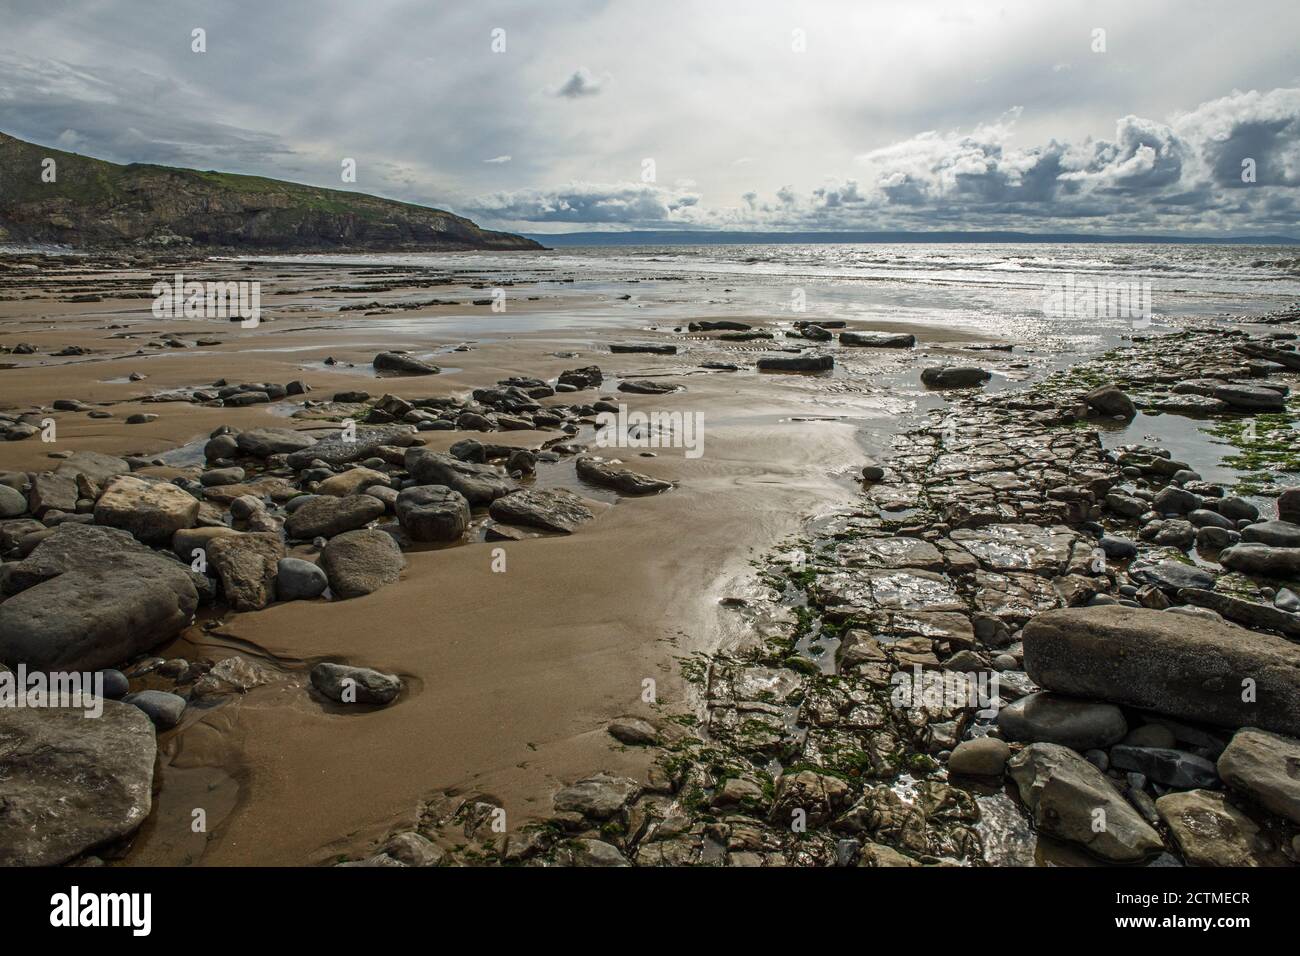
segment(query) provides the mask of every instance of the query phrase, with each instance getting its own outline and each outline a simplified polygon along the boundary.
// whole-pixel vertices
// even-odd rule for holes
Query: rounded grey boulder
[[[309,600],[320,597],[328,586],[328,579],[325,573],[318,565],[300,558],[286,557],[279,560],[277,567],[276,584],[277,599],[282,601]]]

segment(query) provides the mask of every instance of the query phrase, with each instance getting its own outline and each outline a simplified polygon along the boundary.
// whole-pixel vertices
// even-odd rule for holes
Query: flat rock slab
[[[579,478],[600,486],[611,488],[623,494],[632,495],[655,494],[672,489],[672,484],[622,467],[622,462],[617,459],[608,459],[592,456],[580,456],[574,464]]]
[[[911,348],[916,345],[915,335],[904,333],[860,332],[846,330],[839,333],[839,341],[842,346],[851,347],[898,348]]]
[[[1190,621],[1180,614],[1115,606],[1063,609],[1041,614],[1028,623],[1023,632],[1025,668],[1031,678],[1045,688],[1081,697],[1096,698],[1189,720],[1228,727],[1252,726],[1292,736],[1300,735],[1300,646],[1275,636],[1209,620]],[[1254,688],[1253,700],[1242,700],[1244,687]]]
[[[923,570],[868,569],[860,572],[837,572],[819,577],[813,585],[817,598],[834,613],[845,614],[869,613],[876,610],[895,611],[965,611],[966,607],[949,580],[941,574]]]
[[[101,717],[88,719],[81,708],[0,709],[0,780],[5,781],[0,803],[0,866],[58,866],[106,842],[127,836],[140,826],[150,812],[156,747],[154,725],[141,709],[106,699]]]
[[[884,569],[902,569],[907,568],[942,571],[944,567],[944,560],[940,551],[931,543],[920,538],[904,537],[888,538],[867,538],[853,540],[840,545],[837,550],[839,560],[844,566]]]
[[[950,539],[974,556],[986,570],[998,572],[1026,571],[1038,574],[1059,574],[1065,570],[1078,535],[1065,526],[1045,527],[1028,524],[994,524],[978,528],[959,528],[951,532]]]
[[[493,501],[489,508],[489,515],[495,520],[506,524],[528,526],[559,533],[571,533],[583,524],[595,519],[595,514],[580,496],[563,489],[517,491]]]
[[[339,465],[373,456],[378,449],[385,446],[407,447],[417,440],[415,426],[407,424],[385,426],[357,426],[355,441],[348,441],[339,436],[333,437],[320,441],[306,449],[290,453],[287,460],[289,467],[299,470],[309,467],[314,460],[320,460],[332,465]]]
[[[286,520],[285,529],[290,538],[309,539],[319,536],[327,538],[361,528],[385,514],[387,509],[383,501],[368,495],[352,495],[340,498],[321,495],[307,501],[290,514]]]

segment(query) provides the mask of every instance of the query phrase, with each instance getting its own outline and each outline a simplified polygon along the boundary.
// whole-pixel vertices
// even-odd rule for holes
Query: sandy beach
[[[718,604],[747,574],[749,563],[799,528],[806,517],[850,497],[867,444],[892,434],[908,401],[861,380],[914,373],[915,358],[889,350],[859,350],[843,377],[704,371],[702,362],[750,358],[764,343],[737,344],[656,326],[657,302],[643,298],[632,308],[610,298],[513,287],[504,314],[485,307],[444,306],[376,315],[338,312],[340,303],[402,301],[420,290],[386,278],[383,294],[312,291],[368,281],[337,268],[193,262],[173,267],[193,280],[256,279],[262,283],[263,321],[253,330],[230,321],[156,320],[145,302],[113,296],[113,289],[148,289],[155,277],[141,271],[68,270],[31,288],[8,272],[11,299],[0,304],[0,341],[33,343],[41,353],[75,344],[86,354],[18,362],[3,371],[5,411],[22,414],[70,397],[110,412],[110,419],[56,411],[57,443],[13,442],[0,446],[0,469],[37,472],[52,467],[51,453],[89,451],[177,460],[139,472],[169,478],[198,472],[194,452],[215,428],[312,427],[292,417],[304,402],[358,389],[410,399],[461,394],[517,374],[552,379],[566,368],[598,364],[609,380],[651,378],[686,386],[665,397],[620,396],[629,405],[703,413],[705,453],[696,459],[670,448],[634,462],[638,471],[676,483],[671,494],[613,500],[598,520],[575,535],[509,543],[506,573],[493,572],[491,542],[413,552],[400,582],[353,601],[295,602],[203,620],[155,653],[166,659],[250,655],[286,678],[210,709],[195,709],[159,742],[162,758],[157,810],[125,859],[144,864],[317,862],[354,849],[413,815],[422,798],[439,789],[494,794],[520,824],[548,811],[550,794],[595,764],[621,772],[645,772],[645,753],[615,747],[603,728],[620,714],[687,711],[693,706],[675,661],[720,646],[727,626]],[[310,666],[321,660],[344,661],[402,675],[409,688],[397,705],[361,716],[332,713],[300,692]],[[143,399],[216,381],[304,381],[308,395],[239,409]],[[454,368],[432,376],[377,378],[369,363],[375,353],[392,347],[430,355]],[[609,342],[681,342],[678,356],[610,355]],[[177,837],[200,795],[210,810],[211,836]],[[536,482],[595,495],[561,462]],[[971,335],[893,325],[880,331],[917,331],[936,348]],[[481,432],[422,432],[435,451]],[[556,434],[521,430],[506,436],[511,444],[536,448]],[[218,343],[179,349],[150,347],[166,334]],[[70,304],[67,289],[100,288],[101,301]],[[790,316],[745,316],[758,328],[790,327]],[[658,708],[640,701],[645,678],[657,682]],[[445,285],[439,296],[469,298],[474,290]],[[127,426],[127,416],[155,412],[155,421]]]

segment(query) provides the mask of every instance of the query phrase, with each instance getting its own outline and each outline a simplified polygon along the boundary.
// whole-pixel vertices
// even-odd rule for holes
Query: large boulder
[[[97,670],[114,666],[169,639],[189,624],[198,603],[198,594],[187,575],[141,575],[139,567],[108,567],[69,571],[27,589],[0,604],[0,659],[12,664],[25,663],[34,670]]]
[[[128,836],[147,818],[151,808],[156,742],[154,726],[141,708],[105,699],[99,719],[87,719],[81,707],[29,708],[0,708],[0,780],[4,781],[0,810],[0,866],[56,866],[98,846]]]
[[[124,529],[144,543],[159,546],[168,546],[177,530],[193,527],[198,516],[200,501],[174,484],[161,481],[148,481],[129,475],[113,478],[105,487],[94,508],[94,517],[97,524]]]
[[[1084,397],[1084,402],[1091,408],[1103,415],[1133,419],[1136,414],[1136,408],[1132,400],[1116,384],[1108,384],[1088,392]]]
[[[242,611],[262,609],[274,601],[276,594],[275,583],[279,561],[285,554],[284,544],[279,534],[269,531],[214,537],[207,546],[207,556],[210,567],[217,572],[226,601],[236,610]]]
[[[393,537],[386,532],[375,529],[348,531],[330,540],[322,551],[320,564],[327,576],[332,593],[338,598],[353,598],[369,594],[383,586],[397,581],[407,563]]]
[[[1006,768],[1017,785],[1021,798],[1030,811],[1040,832],[1080,845],[1100,858],[1114,862],[1134,864],[1164,849],[1159,835],[1120,794],[1097,768],[1073,751],[1059,744],[1033,743],[1012,758]]]
[[[399,523],[413,540],[424,542],[456,541],[463,536],[468,526],[471,516],[469,504],[463,495],[443,485],[417,485],[403,490],[397,496],[395,508]]]
[[[14,594],[70,571],[91,571],[105,569],[130,570],[142,577],[161,577],[183,591],[186,582],[194,583],[187,568],[180,563],[143,545],[125,530],[69,522],[56,526],[23,560],[3,565],[3,592]]]
[[[1236,733],[1219,758],[1217,765],[1218,774],[1226,784],[1266,809],[1300,824],[1300,740],[1271,733],[1254,728],[1243,728]]]
[[[289,537],[296,539],[327,538],[361,528],[380,517],[387,511],[383,501],[368,495],[351,495],[340,498],[323,495],[314,497],[295,509],[286,520],[285,529]]]
[[[493,519],[507,524],[528,526],[559,533],[570,533],[586,522],[594,519],[595,515],[579,496],[565,489],[519,490],[491,503],[489,514]]]
[[[515,486],[500,470],[492,466],[461,461],[450,455],[439,453],[423,448],[411,448],[406,452],[404,464],[413,479],[423,485],[443,485],[461,494],[471,506],[485,506],[511,492]]]
[[[1102,699],[1179,718],[1229,727],[1253,726],[1293,736],[1300,735],[1300,646],[1278,637],[1211,620],[1197,620],[1192,627],[1184,615],[1113,605],[1048,611],[1033,618],[1023,630],[1024,666],[1031,679],[1041,687],[1076,696]]]

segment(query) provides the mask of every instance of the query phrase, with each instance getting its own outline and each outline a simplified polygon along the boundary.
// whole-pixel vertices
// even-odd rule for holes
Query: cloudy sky
[[[1300,232],[1300,7],[1294,0],[1235,3],[1201,0],[1086,0],[774,2],[553,0],[544,3],[434,0],[228,0],[222,3],[181,0],[3,0],[0,40],[0,130],[26,139],[121,162],[142,161],[244,172],[363,191],[451,209],[489,226],[537,233],[591,229],[715,228],[776,230],[991,229],[1259,234]],[[342,159],[356,160],[356,184],[340,182]],[[193,30],[205,30],[206,52],[194,52]],[[1243,161],[1252,161],[1254,182],[1243,182]]]

